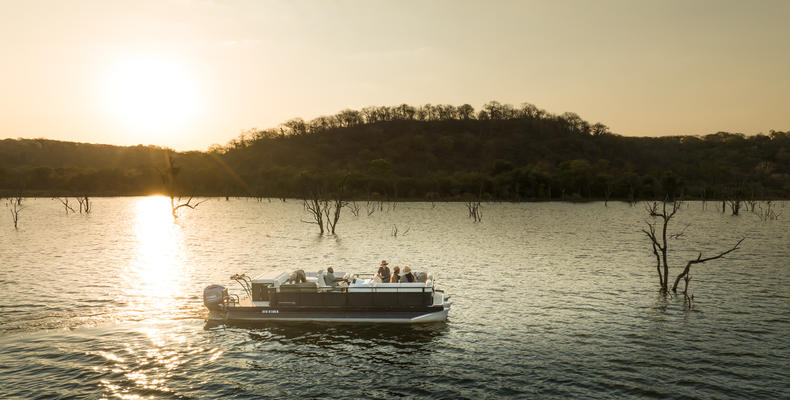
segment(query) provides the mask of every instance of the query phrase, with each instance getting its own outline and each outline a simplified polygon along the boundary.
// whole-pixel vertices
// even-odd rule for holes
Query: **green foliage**
[[[527,103],[517,107],[492,101],[477,112],[469,105],[442,105],[367,107],[305,121],[296,117],[273,129],[246,131],[225,146],[212,145],[208,152],[173,153],[179,172],[173,189],[180,193],[198,195],[241,195],[283,197],[302,197],[307,187],[322,187],[331,192],[342,182],[344,196],[358,198],[457,199],[475,197],[486,199],[523,200],[659,199],[664,197],[707,198],[790,198],[790,132],[771,131],[768,135],[748,136],[723,132],[708,135],[652,138],[623,137],[613,134],[601,123],[591,124],[572,112],[556,116]],[[134,195],[165,192],[160,176],[165,167],[166,149],[153,146],[124,147],[45,140],[0,140],[0,195],[22,190],[35,195]]]

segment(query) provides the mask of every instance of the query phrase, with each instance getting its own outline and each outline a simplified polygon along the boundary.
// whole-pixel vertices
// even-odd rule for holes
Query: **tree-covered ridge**
[[[200,195],[242,195],[284,197],[303,197],[308,187],[323,186],[329,191],[338,191],[341,186],[345,196],[357,198],[422,199],[450,199],[474,197],[507,200],[540,200],[635,199],[672,197],[699,198],[790,198],[790,133],[772,131],[767,135],[748,136],[721,132],[704,136],[680,136],[653,138],[618,136],[601,123],[590,124],[574,113],[555,115],[528,104],[516,107],[492,101],[477,111],[468,104],[378,107],[349,110],[311,120],[292,119],[273,129],[247,131],[225,146],[213,146],[206,152],[177,153],[172,158],[179,168],[177,187],[183,192]],[[167,149],[150,146],[124,147],[38,140],[0,140],[0,188],[6,192],[20,189],[42,193],[87,193],[95,195],[145,194],[164,191],[161,176]]]

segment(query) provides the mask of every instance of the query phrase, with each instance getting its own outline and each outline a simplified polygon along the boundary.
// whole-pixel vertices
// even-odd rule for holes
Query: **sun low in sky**
[[[165,54],[139,54],[115,61],[110,65],[101,84],[105,92],[103,102],[106,112],[114,119],[118,129],[125,135],[136,138],[142,143],[156,143],[170,140],[183,141],[199,128],[194,123],[200,119],[200,114],[207,111],[202,107],[206,99],[205,94],[200,92],[201,84],[187,63]]]
[[[293,117],[311,118],[370,105],[471,104],[477,108],[491,100],[514,104],[529,102],[552,113],[575,112],[588,121],[602,121],[618,134],[640,136],[740,132],[748,134],[790,129],[790,78],[790,1],[675,0],[661,1],[600,0],[514,1],[411,0],[399,1],[222,1],[200,0],[112,1],[0,0],[0,138],[33,137],[123,145],[152,144],[183,150],[204,150],[213,143],[225,144],[245,129],[273,127]]]

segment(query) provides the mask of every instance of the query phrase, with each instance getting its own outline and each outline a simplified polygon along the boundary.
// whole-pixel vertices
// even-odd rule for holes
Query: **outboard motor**
[[[220,310],[220,305],[224,303],[228,295],[227,289],[223,286],[214,284],[209,286],[204,289],[204,305],[210,310]]]

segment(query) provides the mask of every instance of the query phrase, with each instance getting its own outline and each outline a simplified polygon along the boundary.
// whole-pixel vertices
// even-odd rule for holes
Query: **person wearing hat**
[[[386,260],[382,260],[376,276],[381,279],[381,282],[385,282],[385,283],[390,281],[390,271],[388,267],[388,263]]]
[[[411,271],[410,267],[406,266],[403,270],[404,274],[402,275],[400,279],[400,283],[409,283],[417,281],[415,276]]]

